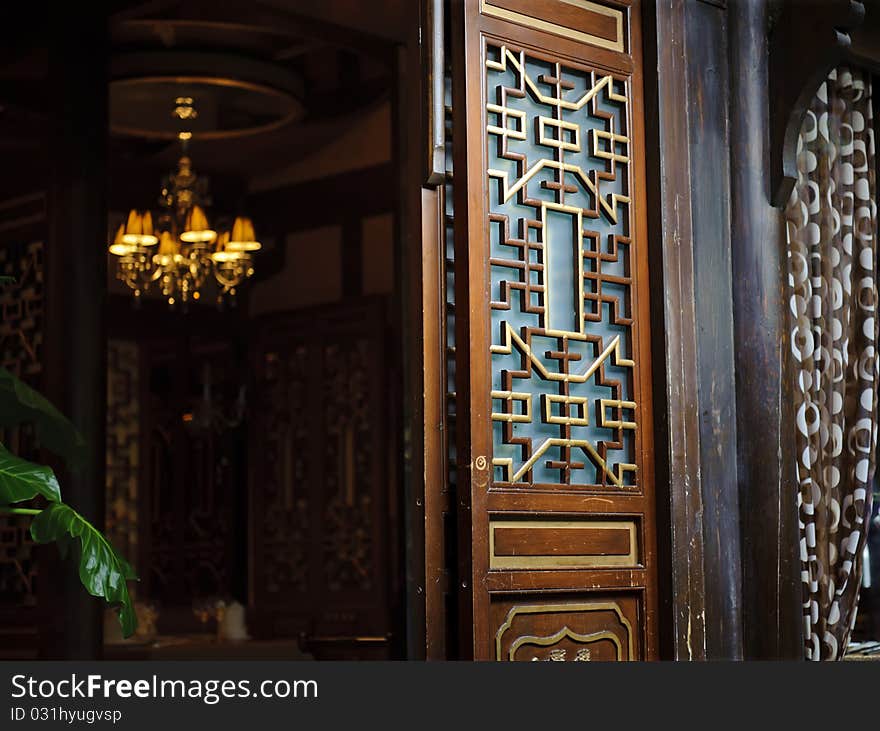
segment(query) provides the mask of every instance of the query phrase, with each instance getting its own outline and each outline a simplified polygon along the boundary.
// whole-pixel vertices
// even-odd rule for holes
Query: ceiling
[[[111,57],[147,51],[221,53],[228,59],[228,73],[235,76],[235,64],[261,63],[297,80],[302,107],[296,119],[269,131],[226,139],[193,139],[192,155],[199,170],[237,180],[242,187],[255,175],[266,176],[329,143],[355,124],[363,113],[388,99],[391,88],[393,47],[409,27],[402,19],[413,11],[405,0],[364,3],[345,0],[226,1],[183,0],[116,3],[110,23]],[[45,33],[23,33],[17,42],[0,52],[0,161],[21,173],[14,177],[18,193],[46,178],[48,123],[48,58]],[[173,165],[179,152],[176,142],[112,134],[109,142],[111,178],[121,184],[152,172],[158,173]],[[0,183],[2,196],[11,182]]]

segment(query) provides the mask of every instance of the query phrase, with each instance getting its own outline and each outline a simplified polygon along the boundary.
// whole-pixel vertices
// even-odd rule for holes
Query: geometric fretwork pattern
[[[486,46],[486,99],[491,283],[493,460],[495,483],[534,487],[575,486],[588,489],[633,489],[636,485],[636,407],[634,381],[630,215],[630,147],[627,79],[607,72],[572,66],[506,46]]]
[[[375,345],[369,338],[360,338],[325,344],[324,349],[324,462],[325,502],[323,520],[324,568],[327,588],[332,592],[354,589],[369,591],[374,584],[373,499],[371,492],[372,464],[376,457],[372,449],[371,434],[376,427],[370,399],[370,348]]]
[[[40,241],[0,246],[0,275],[13,277],[15,281],[0,287],[0,365],[32,386],[39,388],[43,370],[42,357],[44,297],[43,259],[44,247]],[[35,585],[37,569],[32,553],[32,545],[26,519],[0,516],[0,605],[32,605],[35,601]],[[9,449],[28,458],[36,458],[38,454],[35,436],[32,428],[26,426],[0,431],[0,441]]]
[[[266,352],[264,373],[256,388],[265,431],[262,448],[265,466],[260,487],[263,493],[264,507],[261,529],[254,538],[262,543],[262,579],[266,593],[272,597],[286,593],[308,592],[308,556],[310,504],[308,490],[309,429],[305,420],[298,418],[299,414],[308,413],[309,369],[310,352],[303,344],[288,348]]]
[[[140,463],[140,348],[136,342],[112,339],[107,343],[107,384],[105,500],[106,504],[105,530],[112,543],[133,565],[137,566],[138,550],[138,490]]]

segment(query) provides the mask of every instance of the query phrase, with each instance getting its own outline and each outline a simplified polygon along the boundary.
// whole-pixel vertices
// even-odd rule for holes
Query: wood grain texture
[[[631,550],[630,530],[623,528],[588,528],[520,527],[494,527],[494,547],[496,556],[626,556]]]
[[[618,30],[615,15],[599,12],[592,8],[567,3],[563,0],[486,0],[486,5],[504,9],[536,19],[551,19],[562,28],[596,36],[611,41],[618,41]]]
[[[494,17],[479,14],[479,0],[463,0],[453,4],[453,102],[455,166],[456,317],[459,487],[469,486],[459,494],[460,605],[467,632],[462,633],[462,656],[483,659],[499,658],[496,645],[500,618],[520,606],[533,606],[549,599],[563,603],[571,596],[572,622],[595,628],[576,600],[585,589],[599,596],[627,589],[620,599],[632,621],[632,638],[621,659],[657,657],[657,631],[652,408],[648,281],[647,230],[644,201],[647,193],[644,164],[640,18],[637,3],[627,9],[632,55],[577,42]],[[630,171],[627,180],[632,203],[629,236],[633,239],[631,309],[637,324],[630,345],[637,367],[633,388],[637,396],[636,421],[641,425],[635,440],[639,471],[638,485],[633,490],[590,488],[575,484],[496,482],[492,465],[491,401],[489,222],[487,214],[487,140],[485,135],[484,44],[522,49],[529,57],[578,69],[597,69],[627,76]],[[516,569],[489,566],[491,522],[517,519],[574,521],[591,515],[611,523],[621,512],[640,519],[636,540],[643,551],[640,564],[627,570],[542,568]],[[621,550],[620,546],[605,544],[595,535],[521,531],[519,525],[500,540],[520,557],[546,552],[553,556],[572,556],[589,544],[591,552]],[[539,627],[546,647],[567,643],[589,645],[588,640],[558,637],[561,612],[548,612]],[[544,19],[555,22],[553,3]],[[524,592],[522,596],[501,596],[508,592]]]
[[[426,435],[437,443],[437,448],[427,453],[426,475],[430,475],[432,479],[426,479],[424,491],[424,562],[425,642],[427,659],[445,659],[447,655],[447,626],[450,620],[446,613],[447,573],[444,515],[448,510],[448,498],[446,492],[446,478],[443,474],[446,432],[441,428],[445,420],[445,372],[442,359],[435,355],[444,349],[445,333],[443,326],[444,317],[434,316],[425,321],[425,380],[437,391],[425,404],[425,422],[433,427]],[[441,229],[443,219],[442,188],[422,191],[423,247],[434,255],[424,257],[424,265],[428,279],[424,284],[425,312],[442,314],[441,264],[444,247]]]
[[[702,483],[700,465],[699,372],[696,358],[698,324],[696,320],[693,203],[692,197],[689,93],[686,53],[687,3],[683,0],[661,0],[649,6],[646,24],[646,70],[651,69],[646,81],[647,167],[649,174],[649,221],[653,331],[664,333],[664,338],[654,338],[654,394],[659,403],[656,414],[658,486],[664,491],[658,498],[658,522],[667,527],[658,534],[664,574],[670,578],[661,584],[661,653],[664,658],[692,660],[707,659]]]
[[[785,294],[786,286],[785,235],[783,215],[771,203],[768,121],[770,104],[754,102],[765,97],[768,81],[766,29],[770,4],[759,0],[730,15],[731,141],[731,193],[733,258],[736,385],[737,475],[740,507],[743,591],[743,652],[746,659],[802,658],[800,566],[798,556],[798,518],[796,506],[795,443],[791,403],[792,374]],[[746,64],[752,69],[748,75],[738,72]]]
[[[734,418],[737,407],[734,376],[734,336],[732,292],[749,286],[747,281],[731,277],[732,240],[730,226],[729,83],[727,53],[727,13],[716,6],[700,3],[687,6],[686,60],[687,64],[690,165],[697,359],[699,386],[700,474],[703,509],[703,548],[704,552],[707,655],[711,658],[739,659],[741,652],[741,597],[739,512],[737,493],[737,436]]]

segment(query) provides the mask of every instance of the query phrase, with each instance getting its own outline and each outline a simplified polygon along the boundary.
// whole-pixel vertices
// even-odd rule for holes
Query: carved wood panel
[[[496,627],[494,659],[502,661],[615,661],[634,660],[640,656],[639,646],[640,596],[635,593],[594,593],[563,599],[549,599],[537,601],[527,595],[494,599],[491,604],[492,624]]]
[[[0,287],[0,365],[33,387],[40,388],[43,371],[42,353],[44,312],[44,245],[40,240],[23,243],[8,244],[0,247],[0,275],[13,277],[15,282]],[[32,551],[32,543],[28,530],[28,521],[12,517],[0,517],[0,609],[13,609],[23,606],[32,607],[36,601],[37,568]],[[38,445],[32,429],[28,425],[0,433],[0,440],[9,450],[26,457],[36,457]]]
[[[637,3],[546,0],[533,4],[502,0],[463,0],[454,19],[453,70],[460,59],[452,98],[456,140],[455,185],[456,342],[468,344],[457,349],[456,390],[460,412],[467,405],[467,424],[458,421],[460,484],[471,486],[460,525],[470,538],[470,603],[473,655],[483,659],[636,659],[656,657],[656,590],[650,348],[639,11]]]
[[[335,305],[266,318],[258,328],[254,351],[255,386],[251,448],[251,535],[253,556],[250,594],[263,634],[327,636],[386,635],[390,626],[391,604],[388,563],[395,549],[394,527],[390,524],[389,415],[383,308],[381,301],[369,299],[347,305]]]
[[[138,547],[139,511],[139,483],[141,464],[141,408],[140,397],[141,357],[139,345],[135,342],[114,339],[107,342],[107,409],[106,422],[105,531],[113,546],[132,563],[136,571],[140,572]]]
[[[262,363],[263,369],[257,381],[256,396],[256,409],[261,426],[263,455],[252,467],[259,471],[258,499],[260,522],[255,524],[262,534],[257,541],[260,551],[256,566],[263,602],[296,601],[309,589],[308,564],[309,521],[311,497],[305,486],[309,482],[308,457],[310,444],[308,422],[296,416],[308,412],[310,348],[301,343],[286,347],[269,347],[263,352]]]

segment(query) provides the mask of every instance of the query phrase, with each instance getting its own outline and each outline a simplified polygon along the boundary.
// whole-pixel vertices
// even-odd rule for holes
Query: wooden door
[[[582,661],[651,659],[657,657],[655,527],[640,18],[638,2],[570,0],[459,0],[452,5],[451,69],[453,86],[456,391],[461,615],[466,632],[462,652],[477,659]]]

